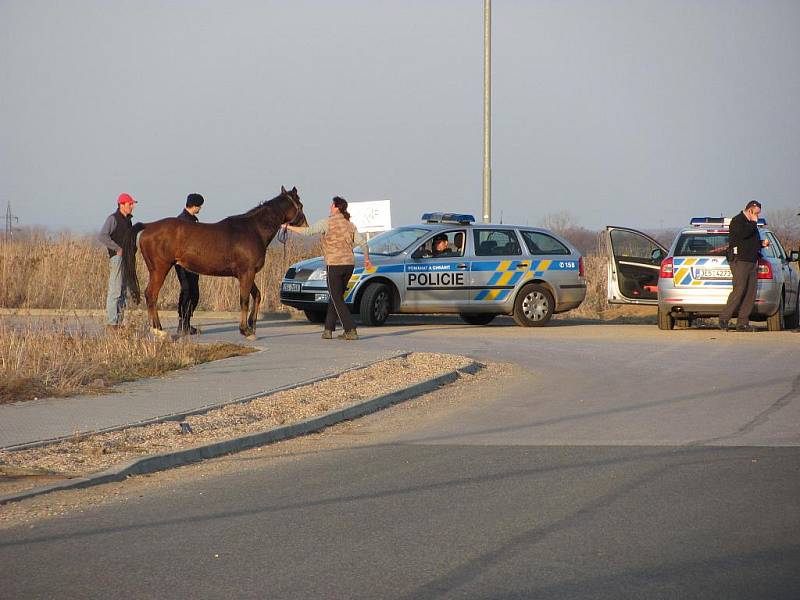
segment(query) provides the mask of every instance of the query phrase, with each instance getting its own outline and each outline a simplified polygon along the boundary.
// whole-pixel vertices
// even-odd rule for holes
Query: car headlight
[[[327,273],[326,269],[318,268],[313,271],[309,277],[307,281],[316,281],[327,280]]]

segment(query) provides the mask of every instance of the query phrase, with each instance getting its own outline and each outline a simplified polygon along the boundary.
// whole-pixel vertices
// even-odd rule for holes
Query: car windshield
[[[706,256],[711,255],[724,256],[728,245],[728,232],[720,232],[716,233],[701,233],[681,234],[675,248],[674,256]]]
[[[368,241],[369,254],[374,255],[395,256],[416,242],[424,236],[430,233],[430,229],[408,227],[394,229],[380,234]],[[356,248],[355,253],[362,253],[361,248]]]

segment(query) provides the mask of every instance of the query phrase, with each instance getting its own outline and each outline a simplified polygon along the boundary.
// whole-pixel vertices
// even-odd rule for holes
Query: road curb
[[[181,450],[146,456],[120,464],[107,470],[85,477],[76,478],[0,497],[0,506],[56,491],[84,488],[123,480],[131,476],[152,473],[241,451],[322,430],[329,426],[360,417],[427,393],[457,380],[463,374],[474,374],[485,366],[481,363],[473,361],[466,366],[402,389],[295,423],[240,437]]]
[[[320,376],[268,390],[264,390],[222,402],[213,403],[192,409],[177,412],[104,428],[81,431],[68,435],[36,441],[0,447],[0,451],[13,452],[42,447],[77,438],[113,432],[133,427],[138,427],[167,422],[185,420],[186,417],[204,414],[217,409],[237,404],[242,404],[259,398],[271,396],[278,393],[313,384],[337,377],[343,374],[364,369],[384,361],[392,360],[409,356],[412,352],[402,352],[397,354],[386,356],[375,361],[354,366],[338,372]],[[223,360],[230,360],[237,357],[231,357]]]

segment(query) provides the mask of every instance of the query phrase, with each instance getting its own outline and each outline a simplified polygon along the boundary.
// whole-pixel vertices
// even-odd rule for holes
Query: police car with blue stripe
[[[690,220],[690,226],[679,231],[669,250],[643,232],[623,227],[607,226],[605,234],[609,256],[608,269],[608,299],[610,303],[657,305],[659,329],[687,329],[698,318],[717,317],[725,306],[732,287],[732,275],[727,256],[730,217],[697,217]],[[797,328],[800,316],[799,278],[797,269],[798,253],[785,250],[764,219],[758,220],[760,238],[769,240],[769,245],[762,249],[758,263],[756,301],[751,321],[766,321],[768,331]]]
[[[545,229],[499,224],[476,224],[473,215],[446,213],[425,213],[421,224],[396,228],[378,235],[368,242],[373,268],[364,269],[363,257],[357,248],[355,269],[345,293],[345,302],[365,325],[382,325],[391,313],[421,314],[456,313],[468,324],[487,325],[498,315],[511,315],[521,326],[541,326],[546,324],[554,313],[561,313],[578,307],[585,298],[586,290],[582,256],[568,241]],[[324,322],[328,299],[325,265],[321,257],[295,263],[288,270],[281,284],[280,299],[283,304],[302,310],[311,322]]]

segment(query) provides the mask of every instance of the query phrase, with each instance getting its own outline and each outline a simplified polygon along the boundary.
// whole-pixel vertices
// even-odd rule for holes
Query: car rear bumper
[[[587,290],[585,282],[581,281],[577,283],[569,285],[559,285],[557,301],[557,306],[555,312],[559,313],[576,308],[583,302],[586,296]]]
[[[705,287],[694,288],[659,288],[659,308],[663,311],[675,314],[686,313],[691,313],[697,316],[714,316],[719,314],[725,306],[732,287],[724,286],[710,290]],[[758,285],[753,315],[770,316],[778,310],[780,297],[780,289],[776,283],[762,281]]]

